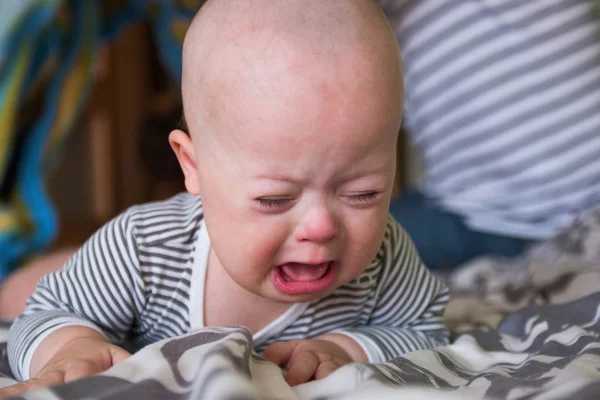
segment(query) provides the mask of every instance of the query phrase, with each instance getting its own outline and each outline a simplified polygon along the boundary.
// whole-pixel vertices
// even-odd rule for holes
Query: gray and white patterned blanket
[[[459,336],[452,345],[433,350],[414,352],[387,364],[359,364],[343,367],[325,380],[313,382],[292,388],[286,384],[280,369],[252,352],[251,336],[247,330],[240,328],[218,328],[206,329],[180,337],[163,341],[147,347],[125,362],[102,374],[59,386],[33,394],[27,398],[42,399],[125,398],[129,400],[154,398],[173,399],[361,399],[365,398],[456,399],[498,398],[503,399],[597,399],[600,387],[600,294],[595,294],[570,304],[527,308],[512,314],[501,323],[497,331],[476,330]]]
[[[453,344],[432,350],[415,352],[384,364],[354,364],[343,367],[324,380],[293,387],[287,386],[280,368],[253,353],[251,334],[243,328],[208,328],[146,347],[126,361],[101,374],[26,395],[31,399],[125,398],[129,400],[154,398],[175,399],[398,399],[599,399],[600,392],[600,210],[584,214],[570,230],[554,239],[531,248],[523,258],[515,260],[489,259],[474,260],[449,279],[456,294],[449,307],[447,318],[456,335]],[[0,363],[0,386],[13,383],[7,366],[4,346]]]

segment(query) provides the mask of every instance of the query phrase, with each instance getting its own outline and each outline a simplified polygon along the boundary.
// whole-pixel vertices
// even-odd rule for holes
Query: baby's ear
[[[178,160],[184,175],[186,189],[191,194],[196,196],[200,195],[200,191],[198,179],[198,171],[195,154],[191,138],[184,132],[180,130],[173,130],[169,136],[169,142]]]

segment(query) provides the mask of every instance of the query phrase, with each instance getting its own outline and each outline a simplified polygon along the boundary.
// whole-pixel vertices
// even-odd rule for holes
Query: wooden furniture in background
[[[95,64],[95,82],[91,92],[88,106],[68,142],[58,170],[50,180],[50,192],[56,205],[62,225],[56,247],[79,244],[104,223],[132,205],[165,198],[183,189],[183,181],[163,182],[153,179],[143,162],[141,152],[141,142],[144,138],[143,124],[151,111],[158,109],[168,96],[174,97],[171,102],[178,103],[178,94],[173,92],[157,92],[154,83],[158,66],[150,29],[145,23],[138,23],[125,28],[111,43],[100,50]]]

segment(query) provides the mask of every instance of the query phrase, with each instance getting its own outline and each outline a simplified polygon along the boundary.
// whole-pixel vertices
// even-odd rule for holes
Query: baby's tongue
[[[291,280],[307,282],[308,281],[314,281],[319,279],[323,277],[327,271],[329,263],[326,263],[311,265],[295,263],[288,263],[281,267],[285,275],[291,279]]]

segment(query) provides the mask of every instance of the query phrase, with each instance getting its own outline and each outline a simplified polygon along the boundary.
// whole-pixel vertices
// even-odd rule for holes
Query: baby
[[[321,0],[214,0],[206,2],[187,32],[183,53],[182,92],[188,132],[174,130],[169,140],[183,170],[187,192],[166,201],[133,207],[100,229],[59,272],[45,276],[29,300],[26,311],[11,327],[8,349],[12,369],[19,380],[27,381],[2,392],[13,394],[98,373],[130,356],[121,346],[131,341],[136,350],[150,343],[207,326],[245,325],[252,333],[256,350],[286,370],[286,380],[293,385],[324,377],[349,362],[382,362],[415,350],[437,346],[448,341],[442,318],[448,290],[423,266],[409,238],[388,213],[395,173],[396,145],[402,110],[402,67],[395,37],[380,9],[370,0],[325,1]]]

